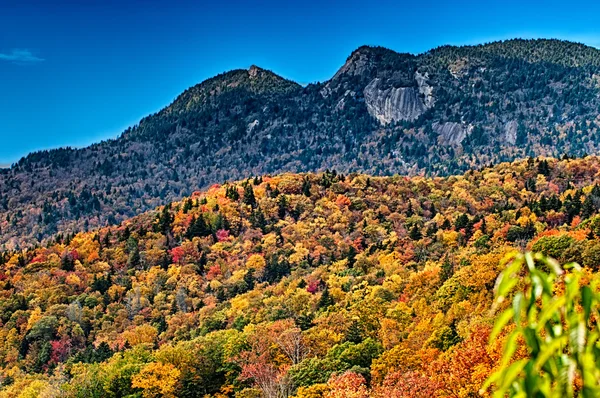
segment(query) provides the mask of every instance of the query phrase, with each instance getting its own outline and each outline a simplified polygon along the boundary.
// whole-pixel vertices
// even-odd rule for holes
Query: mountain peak
[[[251,65],[248,71],[250,78],[252,78],[257,77],[259,73],[264,71],[265,70],[255,65]]]
[[[300,85],[290,80],[284,78],[268,70],[259,67],[255,65],[251,65],[248,69],[238,69],[227,72],[206,80],[190,88],[180,95],[167,109],[171,111],[178,110],[176,111],[196,109],[200,105],[205,103],[211,98],[215,98],[227,92],[234,90],[245,90],[255,95],[264,95],[268,96],[289,93],[302,87]]]
[[[356,76],[368,74],[370,71],[379,66],[392,63],[396,60],[406,58],[408,59],[416,57],[414,55],[406,53],[400,53],[381,46],[375,46],[363,45],[354,50],[347,59],[345,63],[338,71],[335,75],[332,80],[344,75]]]

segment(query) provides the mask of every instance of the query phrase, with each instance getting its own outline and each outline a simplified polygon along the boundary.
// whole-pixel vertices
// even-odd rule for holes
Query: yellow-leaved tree
[[[141,388],[143,391],[143,396],[148,398],[153,397],[175,397],[176,386],[179,380],[180,372],[176,367],[170,364],[165,364],[158,362],[152,362],[147,364],[141,369],[140,373],[136,374],[132,379],[132,387],[137,388]]]

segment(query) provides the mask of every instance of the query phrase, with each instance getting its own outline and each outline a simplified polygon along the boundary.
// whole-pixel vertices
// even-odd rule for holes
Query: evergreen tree
[[[243,202],[247,205],[252,206],[250,207],[254,208],[258,205],[257,204],[252,185],[248,183],[246,183],[244,187],[244,195]]]
[[[408,206],[406,212],[406,216],[409,217],[410,217],[415,214],[414,213],[412,203],[409,198],[408,202]]]
[[[72,254],[71,253],[67,251],[62,255],[61,260],[61,267],[64,271],[71,272],[75,270],[75,261]]]
[[[547,160],[543,160],[539,162],[538,167],[538,174],[543,174],[541,175],[548,176],[550,173],[550,169]]]
[[[128,241],[131,235],[131,232],[129,226],[126,226],[121,235],[119,240],[123,242]]]
[[[311,195],[310,188],[311,190],[311,184],[308,178],[309,177],[305,177],[303,181],[302,190],[302,192],[305,196],[310,197]]]
[[[443,283],[451,277],[454,273],[454,268],[453,264],[449,261],[447,255],[442,264],[440,274],[440,279],[441,283]]]
[[[288,202],[287,197],[286,195],[280,195],[278,199],[278,216],[280,219],[284,219],[286,215],[287,211]]]
[[[156,232],[162,232],[166,234],[171,232],[172,228],[172,224],[174,220],[174,216],[170,213],[171,208],[171,204],[167,204],[169,205],[164,206],[158,218],[157,229],[159,230]]]
[[[239,200],[239,193],[237,189],[237,186],[233,185],[235,186],[227,186],[226,191],[226,197],[232,200],[232,201],[236,201]]]
[[[420,240],[422,237],[422,235],[419,227],[415,224],[411,229],[409,235],[409,237],[413,240]]]
[[[433,202],[430,205],[429,212],[430,210],[430,218],[434,218],[437,213],[437,211]]]
[[[172,258],[168,251],[165,250],[162,257],[161,262],[161,267],[163,270],[167,270],[171,264],[172,262]]]
[[[141,259],[137,240],[133,239],[135,238],[130,238],[128,241],[129,253],[128,262],[128,266],[131,268],[138,268],[140,264]]]
[[[516,146],[521,147],[527,144],[528,138],[527,130],[526,130],[525,126],[520,123],[519,124],[517,128],[516,141],[516,143],[515,141]]]
[[[255,272],[254,268],[249,268],[245,274],[243,279],[246,285],[246,290],[250,290],[254,289],[255,283],[254,272]]]
[[[318,304],[318,308],[321,309],[325,309],[335,304],[332,296],[330,295],[328,286],[326,285],[319,300]]]
[[[350,245],[348,251],[347,255],[348,265],[350,268],[354,267],[356,260],[356,255],[357,253],[355,248],[353,247],[355,246]]]
[[[460,230],[466,228],[469,224],[469,219],[467,215],[463,213],[464,214],[459,215],[456,220],[455,223],[455,230],[459,231]]]
[[[264,232],[265,232],[267,223],[265,216],[260,207],[251,213],[251,214],[249,218],[251,224],[253,228],[257,228]]]
[[[192,198],[188,198],[184,203],[184,205],[182,210],[184,214],[187,214],[193,207],[193,203],[191,199]]]
[[[198,217],[193,216],[193,217],[187,230],[185,236],[188,240],[192,240],[195,237],[205,237],[210,235],[211,233],[210,229],[206,223],[202,214]]]
[[[361,343],[364,339],[363,338],[362,328],[358,320],[357,319],[353,319],[350,325],[350,326],[346,332],[345,337],[346,341],[357,344]]]
[[[582,207],[581,215],[582,219],[587,219],[591,217],[594,214],[595,210],[592,199],[591,195],[588,195],[584,201]]]

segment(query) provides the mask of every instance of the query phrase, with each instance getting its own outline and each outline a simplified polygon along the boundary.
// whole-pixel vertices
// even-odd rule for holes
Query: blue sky
[[[470,44],[517,37],[540,37],[568,39],[600,47],[600,1],[451,1],[346,1],[306,0],[299,2],[272,1],[209,1],[21,0],[0,0],[0,164],[10,163],[33,150],[69,145],[82,146],[107,138],[115,137],[128,126],[168,104],[183,90],[218,73],[255,64],[301,83],[327,80],[341,66],[351,51],[363,44],[381,45],[402,52],[419,53],[442,44]]]

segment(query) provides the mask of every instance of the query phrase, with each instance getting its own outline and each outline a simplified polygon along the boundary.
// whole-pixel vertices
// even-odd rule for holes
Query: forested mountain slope
[[[240,397],[343,397],[354,391],[356,397],[473,396],[498,363],[503,335],[497,339],[498,346],[486,344],[495,317],[490,308],[501,259],[511,250],[529,248],[565,261],[579,261],[591,276],[600,268],[600,216],[599,157],[589,156],[583,159],[529,159],[447,177],[380,177],[332,172],[267,176],[217,186],[113,226],[71,236],[57,236],[45,247],[3,253],[0,257],[0,377],[4,395],[92,397],[123,396]]]
[[[360,47],[329,81],[303,87],[257,67],[224,73],[187,90],[165,109],[146,118],[117,138],[82,149],[62,149],[31,154],[0,174],[0,243],[9,249],[41,240],[57,232],[72,232],[113,224],[216,183],[271,173],[318,171],[334,168],[342,172],[362,172],[374,175],[450,175],[484,165],[530,156],[597,153],[600,100],[600,50],[578,44],[554,40],[513,40],[477,46],[444,46],[420,55],[402,54],[379,47]]]

